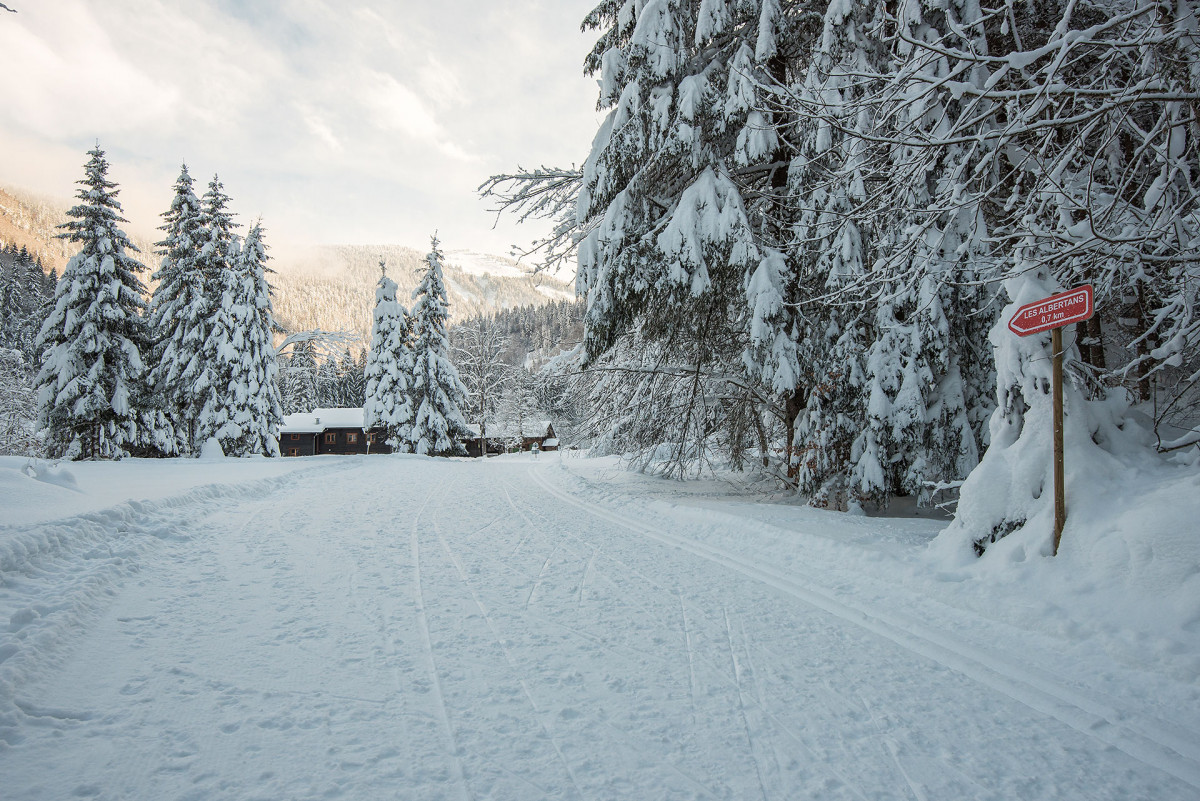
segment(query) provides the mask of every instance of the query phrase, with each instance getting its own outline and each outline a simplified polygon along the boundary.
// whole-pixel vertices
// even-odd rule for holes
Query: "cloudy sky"
[[[0,15],[0,182],[59,199],[70,197],[95,140],[107,151],[131,227],[150,231],[170,201],[172,184],[184,159],[201,189],[218,172],[242,223],[261,214],[274,245],[322,243],[403,244],[423,248],[436,228],[446,246],[506,254],[511,243],[528,243],[537,231],[503,222],[496,228],[475,188],[488,176],[517,166],[580,164],[598,124],[595,82],[582,74],[581,63],[593,40],[578,31],[580,22],[597,0],[345,0],[4,0],[19,13]]]

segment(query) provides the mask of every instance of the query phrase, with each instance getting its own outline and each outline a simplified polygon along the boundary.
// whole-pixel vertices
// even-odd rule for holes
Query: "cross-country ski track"
[[[1100,653],[1075,668],[1052,639],[899,582],[894,553],[830,539],[805,525],[841,526],[839,515],[807,516],[792,530],[743,514],[745,505],[667,503],[615,486],[595,484],[549,453],[541,461],[322,457],[284,474],[195,487],[177,494],[18,525],[0,525],[0,799],[37,799],[662,799],[1194,799],[1200,796],[1200,722],[1194,678],[1139,674],[1137,666]],[[916,521],[902,536],[927,537],[935,524]]]

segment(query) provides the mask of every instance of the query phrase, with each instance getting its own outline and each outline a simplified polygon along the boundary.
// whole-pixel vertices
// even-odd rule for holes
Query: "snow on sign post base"
[[[1066,516],[1063,429],[1062,327],[1074,323],[1086,321],[1094,315],[1094,293],[1091,285],[1085,285],[1020,307],[1008,323],[1008,328],[1020,337],[1051,330],[1052,337],[1052,372],[1055,519],[1053,543],[1053,554],[1057,555]]]

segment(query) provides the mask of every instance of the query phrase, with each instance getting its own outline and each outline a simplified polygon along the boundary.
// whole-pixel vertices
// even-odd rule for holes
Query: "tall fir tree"
[[[309,338],[295,342],[285,371],[284,390],[284,410],[286,414],[309,413],[319,407],[317,387],[317,375],[318,367],[312,342]]]
[[[175,185],[175,192],[170,208],[163,213],[165,238],[157,244],[163,255],[159,270],[152,277],[158,281],[148,307],[148,323],[154,343],[150,369],[150,383],[161,398],[179,433],[181,452],[190,454],[195,444],[196,422],[204,402],[198,391],[204,371],[204,347],[209,327],[210,302],[205,292],[204,275],[198,262],[199,251],[203,235],[200,203],[193,191],[193,180],[184,164]]]
[[[442,265],[444,258],[436,234],[432,239],[430,252],[426,257],[426,269],[420,282],[413,292],[413,376],[411,388],[414,416],[409,438],[414,453],[439,456],[462,455],[466,452],[462,441],[471,435],[461,411],[467,404],[466,392],[450,356],[450,347],[447,335],[448,305]]]
[[[376,289],[376,302],[370,344],[363,373],[365,378],[364,428],[385,427],[388,444],[395,450],[411,450],[411,430],[414,420],[414,410],[411,393],[415,364],[411,342],[410,321],[407,310],[396,300],[397,285],[386,273],[386,264],[380,261],[381,276]]]
[[[341,405],[349,408],[364,407],[365,403],[365,389],[366,383],[364,359],[356,359],[347,347],[338,361],[338,366],[341,388]]]
[[[68,262],[57,288],[54,307],[39,333],[37,347],[45,356],[37,380],[39,423],[45,429],[48,447],[56,454],[70,459],[119,458],[146,441],[154,432],[143,431],[135,403],[144,371],[142,355],[149,351],[148,333],[141,317],[145,288],[137,275],[146,269],[130,255],[139,251],[122,230],[117,185],[107,178],[109,163],[99,146],[91,150],[77,197],[81,202],[69,210],[62,237],[80,246],[80,251]]]
[[[213,395],[213,404],[206,408],[206,417],[211,420],[212,430],[227,456],[261,455],[278,456],[278,435],[283,416],[277,381],[277,362],[272,340],[274,326],[270,286],[266,276],[267,257],[261,224],[257,221],[250,229],[240,247],[231,248],[231,268],[225,271],[221,303],[214,318],[214,336],[220,337],[221,344],[216,351],[217,390]]]
[[[225,421],[224,407],[226,400],[222,395],[226,391],[232,357],[228,355],[234,324],[229,309],[224,306],[227,293],[235,283],[231,275],[238,255],[238,248],[232,215],[228,208],[230,199],[218,177],[214,175],[201,201],[196,268],[203,279],[205,327],[199,369],[194,387],[198,407],[195,411],[196,426],[192,446],[197,453],[205,441],[216,434]]]

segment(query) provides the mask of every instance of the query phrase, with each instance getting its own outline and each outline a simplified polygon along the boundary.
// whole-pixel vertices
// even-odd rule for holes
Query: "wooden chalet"
[[[386,433],[383,428],[365,429],[363,425],[363,408],[324,408],[285,416],[280,432],[279,446],[282,456],[308,456],[326,454],[349,454],[392,453],[392,448],[386,444]]]
[[[493,455],[521,451],[529,451],[536,442],[540,450],[547,451],[557,450],[559,443],[551,421],[525,421],[518,432],[516,422],[489,422],[486,427],[487,455]],[[483,443],[480,436],[480,426],[476,424],[467,424],[472,433],[471,438],[464,441],[469,456],[476,457],[483,455]]]

